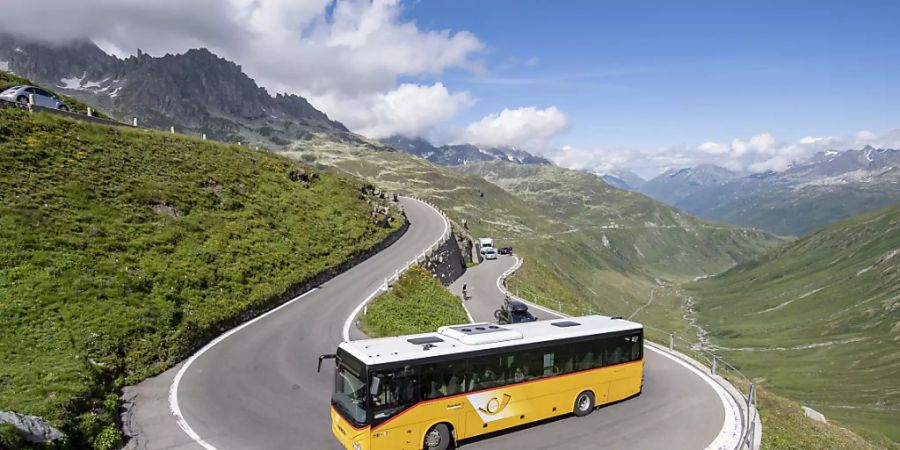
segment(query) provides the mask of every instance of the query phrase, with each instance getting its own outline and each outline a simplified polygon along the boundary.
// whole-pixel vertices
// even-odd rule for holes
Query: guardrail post
[[[92,116],[92,112],[93,112],[91,107],[87,107],[87,113],[86,115],[90,117]]]
[[[535,304],[539,304],[538,298],[536,294],[533,294],[533,300]]]
[[[138,118],[136,117],[134,117],[132,122],[132,126],[135,127],[139,126],[138,125]]]
[[[519,297],[520,295],[519,291],[519,287],[516,287],[516,296]]]
[[[207,135],[205,134],[206,133],[202,134],[202,140],[206,140],[207,139]]]
[[[717,372],[717,363],[718,357],[715,355],[713,355],[712,358],[711,371],[711,375],[715,376]]]
[[[367,305],[364,305],[363,312],[363,316],[367,315]]]
[[[747,398],[747,408],[749,412],[751,404],[752,403],[755,396],[755,387],[754,383],[750,382],[749,385],[748,393]]]
[[[670,334],[669,337],[669,349],[670,351],[674,351],[675,341],[675,336],[674,334]]]
[[[175,129],[174,126],[170,126],[170,133],[173,134],[175,133]]]
[[[751,421],[750,424],[748,434],[746,438],[746,442],[745,443],[748,448],[752,450],[755,439],[755,421]]]
[[[558,311],[561,312],[562,312],[562,308],[561,301],[558,301]]]
[[[30,94],[28,95],[29,105],[31,106],[35,105],[34,96],[34,94]]]

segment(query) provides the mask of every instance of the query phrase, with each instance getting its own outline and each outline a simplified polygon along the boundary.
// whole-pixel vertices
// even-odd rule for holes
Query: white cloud
[[[241,65],[246,72],[273,93],[285,91],[304,95],[333,118],[347,122],[353,130],[396,128],[390,121],[404,113],[391,111],[391,102],[403,97],[415,101],[432,90],[431,100],[452,103],[435,109],[457,110],[469,94],[452,94],[442,85],[418,86],[418,95],[407,95],[412,89],[397,84],[402,77],[438,75],[451,68],[479,71],[481,66],[477,58],[486,46],[468,31],[428,30],[400,17],[402,8],[398,0],[158,0],[149,2],[145,0],[7,0],[5,7],[24,17],[42,17],[40,28],[21,21],[3,21],[0,30],[59,43],[74,38],[88,38],[120,56],[132,54],[139,48],[150,54],[181,53],[192,47],[205,47]],[[446,120],[446,114],[430,113],[418,119],[416,128],[425,129],[434,125],[424,119]],[[358,108],[382,105],[382,111],[361,117]],[[443,98],[433,93],[444,90]]]
[[[589,149],[578,148],[567,145],[547,152],[546,156],[558,165],[564,167],[579,170],[585,170],[594,171],[600,173],[608,173],[624,165],[633,159],[633,154],[629,152],[606,150],[600,151]]]
[[[863,131],[845,137],[821,137],[807,136],[796,142],[780,141],[767,132],[746,139],[736,138],[727,143],[705,142],[694,148],[680,146],[647,151],[599,149],[580,149],[565,147],[548,152],[547,156],[561,166],[577,169],[585,169],[605,173],[618,169],[628,169],[646,177],[652,177],[665,170],[696,166],[700,164],[715,164],[737,172],[748,172],[781,171],[787,169],[791,164],[805,160],[820,151],[858,149],[868,145],[879,148],[900,148],[900,129],[894,129],[879,133]]]
[[[473,101],[468,93],[451,93],[441,82],[431,85],[403,84],[391,91],[367,96],[362,96],[348,100],[337,97],[313,97],[313,101],[322,105],[327,110],[342,110],[349,111],[341,117],[345,125],[369,137],[377,139],[394,135],[419,136],[430,129],[433,125],[444,121],[456,115],[458,111],[471,105]]]
[[[730,152],[735,155],[740,156],[747,154],[769,154],[775,147],[776,143],[774,137],[768,133],[761,134],[752,137],[747,141],[743,141],[740,139],[733,139],[730,146]]]
[[[823,145],[835,140],[835,137],[816,137],[809,136],[802,138],[799,142],[800,144],[809,145]]]
[[[484,117],[479,121],[469,124],[462,134],[461,139],[466,142],[487,146],[503,146],[535,150],[540,150],[547,146],[551,139],[566,130],[568,123],[568,117],[555,107],[551,106],[543,110],[535,107],[525,107],[514,109],[505,109],[499,113],[494,113]]]
[[[706,152],[713,155],[718,155],[727,153],[729,150],[728,146],[719,143],[711,142],[706,142],[697,147],[700,150]]]
[[[855,136],[856,140],[861,141],[871,141],[875,140],[879,137],[870,131],[866,130],[862,130],[858,132],[857,132]]]

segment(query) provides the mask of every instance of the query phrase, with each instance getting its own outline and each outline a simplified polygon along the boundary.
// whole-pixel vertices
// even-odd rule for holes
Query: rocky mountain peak
[[[205,48],[190,49],[183,53],[155,57],[138,48],[136,54],[123,60],[107,54],[90,41],[83,40],[57,45],[23,40],[12,36],[0,35],[0,61],[6,62],[10,70],[124,118],[138,117],[141,125],[166,129],[172,125],[182,131],[206,134],[216,140],[282,145],[304,137],[310,132],[348,135],[348,129],[312,106],[305,98],[290,94],[271,95],[243,72],[240,65],[219,56]]]
[[[410,137],[398,135],[382,139],[382,143],[399,151],[416,155],[437,164],[452,166],[466,165],[465,164],[498,160],[520,164],[553,165],[550,160],[523,150],[507,147],[480,147],[476,145],[464,143],[444,145],[439,147],[420,137]]]

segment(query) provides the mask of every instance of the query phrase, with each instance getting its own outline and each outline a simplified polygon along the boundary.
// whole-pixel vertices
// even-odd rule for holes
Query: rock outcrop
[[[62,432],[53,427],[45,420],[39,417],[20,414],[13,412],[0,412],[0,423],[10,424],[17,428],[28,442],[36,443],[55,440],[65,436]]]

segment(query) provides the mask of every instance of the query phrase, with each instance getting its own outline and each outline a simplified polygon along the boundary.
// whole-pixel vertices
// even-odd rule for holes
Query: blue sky
[[[452,91],[469,91],[477,102],[449,123],[457,128],[503,108],[556,106],[569,118],[569,128],[552,142],[584,148],[649,149],[732,140],[769,132],[780,139],[797,140],[807,136],[847,136],[862,130],[884,130],[898,127],[900,108],[900,1],[664,2],[599,2],[433,0],[408,3],[402,16],[427,29],[468,30],[487,45],[480,57],[484,67],[482,74],[456,68],[433,78],[441,81]],[[429,82],[433,79],[426,76],[409,79],[414,82]]]

